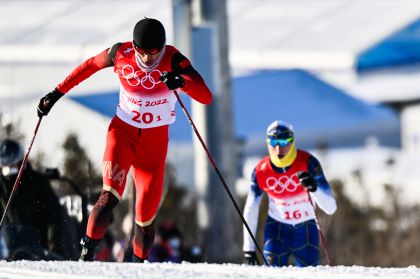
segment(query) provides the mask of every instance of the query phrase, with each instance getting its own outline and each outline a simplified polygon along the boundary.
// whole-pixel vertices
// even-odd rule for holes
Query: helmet
[[[290,124],[286,122],[280,120],[276,120],[269,125],[267,129],[267,137],[270,139],[281,139],[294,138],[293,126]]]
[[[22,148],[19,143],[13,140],[9,139],[5,139],[0,142],[0,167],[15,165],[22,161],[23,157],[23,152]]]
[[[144,49],[154,49],[158,48],[159,49],[163,47],[165,43],[166,39],[165,31],[164,27],[161,22],[155,19],[149,18],[145,18],[136,23],[133,32],[133,42],[136,47]]]

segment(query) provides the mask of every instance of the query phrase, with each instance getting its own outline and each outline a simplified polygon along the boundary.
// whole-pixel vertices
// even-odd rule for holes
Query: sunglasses
[[[134,41],[133,40],[133,45],[135,49],[138,53],[143,54],[153,55],[159,53],[161,50],[161,48],[145,49],[141,48],[136,45]]]
[[[268,138],[267,141],[272,147],[276,147],[278,144],[281,147],[286,147],[293,142],[294,138],[292,137],[288,137],[290,138],[285,138],[281,139],[277,138]]]

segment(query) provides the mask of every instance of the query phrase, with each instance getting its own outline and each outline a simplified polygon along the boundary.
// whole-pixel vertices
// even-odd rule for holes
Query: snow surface
[[[90,279],[99,278],[128,278],[132,279],[137,278],[191,278],[195,279],[204,278],[233,278],[252,279],[257,278],[308,279],[348,279],[361,278],[372,279],[376,278],[387,279],[397,279],[402,278],[406,279],[415,278],[420,278],[420,269],[414,266],[403,268],[388,268],[351,266],[323,266],[303,268],[293,267],[292,266],[279,268],[241,265],[235,264],[208,264],[204,263],[198,264],[184,263],[180,264],[166,263],[144,263],[146,264],[122,263],[84,262],[42,262],[20,261],[12,262],[0,261],[0,279],[35,278],[53,278],[57,279],[78,278]]]

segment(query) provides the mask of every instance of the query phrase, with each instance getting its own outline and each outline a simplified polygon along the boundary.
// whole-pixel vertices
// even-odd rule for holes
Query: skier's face
[[[277,145],[274,146],[274,147],[270,144],[268,144],[269,153],[274,155],[278,157],[280,159],[284,158],[289,152],[291,148],[292,144],[292,142],[291,142],[285,146]]]
[[[279,158],[280,159],[284,158],[289,152],[291,148],[294,138],[292,134],[288,133],[282,133],[284,134],[280,134],[276,136],[269,136],[267,139],[269,153]]]
[[[158,49],[159,48],[153,49],[142,49],[138,47],[133,43],[134,48],[137,54],[145,65],[148,66],[150,66],[154,64],[159,57],[160,54],[162,50],[162,48]]]

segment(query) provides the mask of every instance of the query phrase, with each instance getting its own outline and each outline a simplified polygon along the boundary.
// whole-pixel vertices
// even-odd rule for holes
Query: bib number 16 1
[[[300,219],[300,218],[309,216],[309,213],[307,211],[301,212],[300,210],[296,210],[292,212],[288,211],[284,212],[284,218],[287,220],[295,219],[296,220]]]

